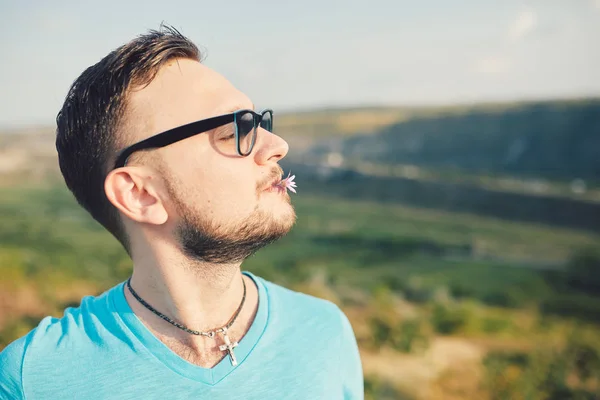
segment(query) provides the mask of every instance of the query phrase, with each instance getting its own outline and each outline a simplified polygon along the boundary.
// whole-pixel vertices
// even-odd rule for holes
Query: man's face
[[[236,154],[233,123],[215,130],[197,135],[153,151],[151,159],[156,161],[155,169],[163,180],[168,195],[164,202],[171,222],[175,221],[173,233],[187,255],[198,260],[221,263],[241,261],[259,248],[283,236],[291,229],[296,217],[288,193],[270,189],[272,183],[280,178],[283,173],[277,162],[287,154],[288,145],[283,139],[263,129],[258,130],[256,142],[251,154],[244,158]],[[253,109],[251,101],[218,73],[195,61],[179,58],[168,63],[148,86],[131,93],[128,100],[128,109],[136,137],[128,139],[133,143],[163,131],[188,123],[241,109]]]

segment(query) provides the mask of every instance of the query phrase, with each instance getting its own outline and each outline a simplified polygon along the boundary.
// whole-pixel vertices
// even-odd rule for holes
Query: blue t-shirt
[[[364,395],[361,361],[352,327],[343,312],[333,303],[284,288],[244,271],[257,284],[259,296],[259,306],[251,327],[234,351],[239,364],[233,367],[227,355],[214,368],[203,368],[188,362],[172,351],[152,334],[131,310],[124,295],[124,282],[97,297],[84,297],[79,308],[67,308],[62,319],[46,317],[28,334],[12,343],[0,353],[0,399],[45,399],[210,399],[214,400],[251,399],[363,399]]]

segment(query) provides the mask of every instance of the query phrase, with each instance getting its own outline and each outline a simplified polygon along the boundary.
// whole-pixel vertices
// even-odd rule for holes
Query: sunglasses
[[[134,152],[142,150],[161,148],[198,134],[204,133],[222,126],[233,122],[235,127],[234,131],[235,145],[237,154],[244,157],[251,153],[256,140],[258,126],[272,133],[273,123],[273,112],[270,108],[257,113],[252,110],[243,109],[229,114],[217,116],[183,125],[152,136],[128,147],[119,152],[114,169],[124,167],[128,159]]]

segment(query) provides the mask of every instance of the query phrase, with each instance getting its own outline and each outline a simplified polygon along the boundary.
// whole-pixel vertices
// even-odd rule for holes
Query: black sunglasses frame
[[[265,114],[269,113],[271,122],[269,131],[272,132],[273,122],[273,110],[269,109],[262,110],[260,113],[247,109],[242,109],[232,113],[218,116],[194,122],[174,128],[152,136],[134,144],[120,151],[115,162],[114,169],[125,166],[129,157],[135,152],[140,150],[161,148],[198,134],[204,133],[230,123],[234,122],[235,132],[236,148],[238,155],[244,157],[248,155],[252,152],[256,139],[258,128],[261,124]],[[245,153],[241,151],[238,128],[238,120],[239,116],[248,113],[252,114],[254,125],[252,135],[252,141],[249,150]]]

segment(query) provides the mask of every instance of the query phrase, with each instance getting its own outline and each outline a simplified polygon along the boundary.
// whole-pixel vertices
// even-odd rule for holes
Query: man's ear
[[[127,217],[134,221],[156,225],[164,224],[168,219],[168,213],[163,204],[159,195],[159,188],[156,187],[156,181],[152,179],[147,173],[144,173],[145,168],[135,167],[132,166],[115,169],[109,173],[105,180],[104,185],[105,192],[108,199],[117,209]]]

